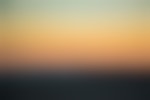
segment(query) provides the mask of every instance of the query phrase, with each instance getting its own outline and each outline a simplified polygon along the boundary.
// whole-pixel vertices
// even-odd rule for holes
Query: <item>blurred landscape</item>
[[[6,95],[0,96],[0,99],[6,98],[12,100],[149,100],[150,86],[150,76],[149,78],[150,70],[150,0],[0,0],[0,91]]]

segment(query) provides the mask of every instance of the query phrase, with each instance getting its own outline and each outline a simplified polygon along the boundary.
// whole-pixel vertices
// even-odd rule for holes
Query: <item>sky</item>
[[[9,45],[6,49],[10,52],[5,56],[9,56],[9,63],[29,63],[60,64],[82,63],[87,64],[109,64],[126,63],[131,64],[146,63],[150,63],[150,16],[150,4],[149,0],[130,0],[11,0],[11,2],[3,11],[8,13],[3,13],[5,21],[5,29],[8,34],[5,38],[8,38],[4,42]],[[7,5],[7,3],[4,4]]]

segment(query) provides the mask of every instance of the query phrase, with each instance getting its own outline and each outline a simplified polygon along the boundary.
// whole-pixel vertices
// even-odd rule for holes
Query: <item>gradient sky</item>
[[[7,12],[7,18],[6,25],[5,29],[8,30],[7,41],[5,39],[5,43],[10,45],[6,48],[10,51],[8,55],[10,63],[54,63],[60,64],[81,63],[88,64],[92,63],[97,64],[102,64],[131,63],[137,64],[140,63],[150,63],[150,13],[150,4],[149,0],[11,0],[8,9],[2,9]]]

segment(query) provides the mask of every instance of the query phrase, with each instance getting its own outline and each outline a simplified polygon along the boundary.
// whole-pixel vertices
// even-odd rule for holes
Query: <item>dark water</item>
[[[54,74],[49,74],[44,75],[38,74],[39,75],[19,74],[14,74],[16,75],[5,76],[3,75],[0,79],[0,84],[1,98],[0,100],[52,100],[150,100],[150,78],[148,77],[144,77],[134,76],[134,77],[122,75],[113,75],[115,76],[110,75],[106,76],[100,75],[93,76],[83,75],[70,75],[58,74],[60,75]]]

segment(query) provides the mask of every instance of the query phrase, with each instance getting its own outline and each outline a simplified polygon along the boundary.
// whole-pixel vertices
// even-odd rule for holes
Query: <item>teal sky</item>
[[[33,11],[60,11],[58,12],[67,11],[89,11],[106,12],[108,11],[113,12],[134,11],[145,10],[150,9],[150,0],[11,0],[13,6],[12,6],[14,11]]]

